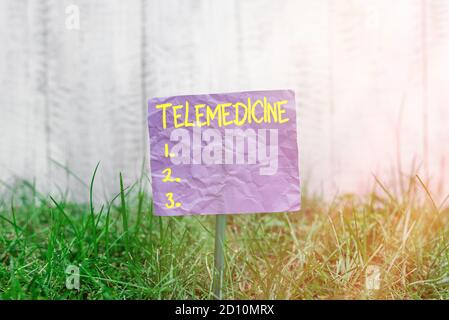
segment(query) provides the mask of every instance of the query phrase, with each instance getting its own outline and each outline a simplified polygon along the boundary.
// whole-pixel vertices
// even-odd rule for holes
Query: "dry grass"
[[[449,211],[444,205],[437,206],[419,177],[412,178],[407,193],[400,196],[394,196],[384,186],[380,186],[379,191],[363,198],[353,195],[342,195],[330,203],[305,197],[303,201],[303,210],[296,214],[283,214],[275,218],[271,216],[234,217],[231,224],[232,234],[230,244],[229,273],[234,282],[228,295],[237,298],[314,299],[447,299],[449,295],[448,242],[447,243]],[[366,279],[374,268],[380,273],[379,289],[367,289]]]

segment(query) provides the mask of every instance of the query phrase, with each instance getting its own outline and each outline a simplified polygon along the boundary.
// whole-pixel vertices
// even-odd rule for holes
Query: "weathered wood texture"
[[[147,133],[145,125],[146,99],[154,96],[263,89],[290,88],[296,90],[300,131],[301,174],[309,189],[332,196],[337,191],[366,192],[372,188],[373,173],[399,189],[399,172],[410,173],[415,170],[433,183],[435,190],[444,193],[448,180],[447,163],[449,132],[447,124],[449,113],[449,2],[442,0],[353,1],[299,0],[192,1],[96,0],[61,1],[57,0],[2,0],[0,6],[0,178],[11,186],[17,178],[34,179],[41,190],[56,192],[68,190],[75,199],[84,200],[87,195],[87,188],[63,167],[88,183],[97,162],[101,162],[95,191],[98,197],[108,197],[118,191],[118,173],[123,172],[128,184],[139,177],[147,151]],[[66,7],[69,3],[80,7],[81,28],[77,31],[65,29]]]

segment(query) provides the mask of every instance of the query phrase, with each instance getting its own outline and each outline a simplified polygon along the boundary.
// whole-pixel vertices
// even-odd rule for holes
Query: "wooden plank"
[[[46,53],[44,44],[46,39],[45,14],[34,2],[8,0],[0,3],[0,37],[2,50],[0,52],[0,80],[2,91],[0,98],[1,113],[0,122],[0,173],[1,179],[11,185],[18,179],[37,180],[39,186],[45,186],[49,181],[47,160],[47,127],[46,116],[47,112],[46,99],[47,92],[46,87]],[[43,1],[42,6],[47,5]]]
[[[50,145],[52,182],[58,189],[69,190],[75,199],[87,200],[87,188],[65,172],[58,163],[67,167],[83,181],[89,183],[93,171],[97,163],[101,161],[96,183],[95,192],[98,198],[109,197],[119,190],[118,175],[122,171],[126,183],[134,182],[139,176],[144,155],[142,139],[142,122],[143,116],[141,85],[141,47],[140,0],[126,2],[118,1],[97,2],[87,1],[77,1],[80,11],[81,27],[79,31],[65,29],[65,9],[69,1],[52,1],[49,22],[49,50],[52,54],[48,61],[49,99]]]

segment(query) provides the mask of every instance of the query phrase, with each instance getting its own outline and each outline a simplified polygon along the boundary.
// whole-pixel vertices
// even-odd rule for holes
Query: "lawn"
[[[379,181],[372,194],[365,196],[341,195],[330,202],[303,193],[302,211],[294,213],[239,215],[229,216],[227,221],[225,283],[223,295],[227,299],[449,299],[449,257],[448,253],[449,211],[446,205],[434,203],[430,194],[418,177],[411,177],[405,192],[397,196]],[[70,203],[61,195],[40,194],[30,182],[24,181],[8,187],[0,199],[0,299],[211,299],[213,266],[214,232],[215,216],[157,217],[152,215],[150,195],[145,190],[145,181],[141,180],[132,186],[117,184],[117,197],[101,205]],[[66,288],[66,268],[72,265],[80,268],[80,290]],[[373,271],[378,275],[378,286],[366,286]]]

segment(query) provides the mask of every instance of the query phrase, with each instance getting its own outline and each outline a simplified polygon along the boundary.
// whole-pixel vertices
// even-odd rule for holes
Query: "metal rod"
[[[226,215],[217,215],[216,218],[215,248],[214,258],[215,260],[214,274],[213,285],[213,293],[215,299],[222,299],[222,288],[224,272],[224,247],[225,239],[226,219]]]

